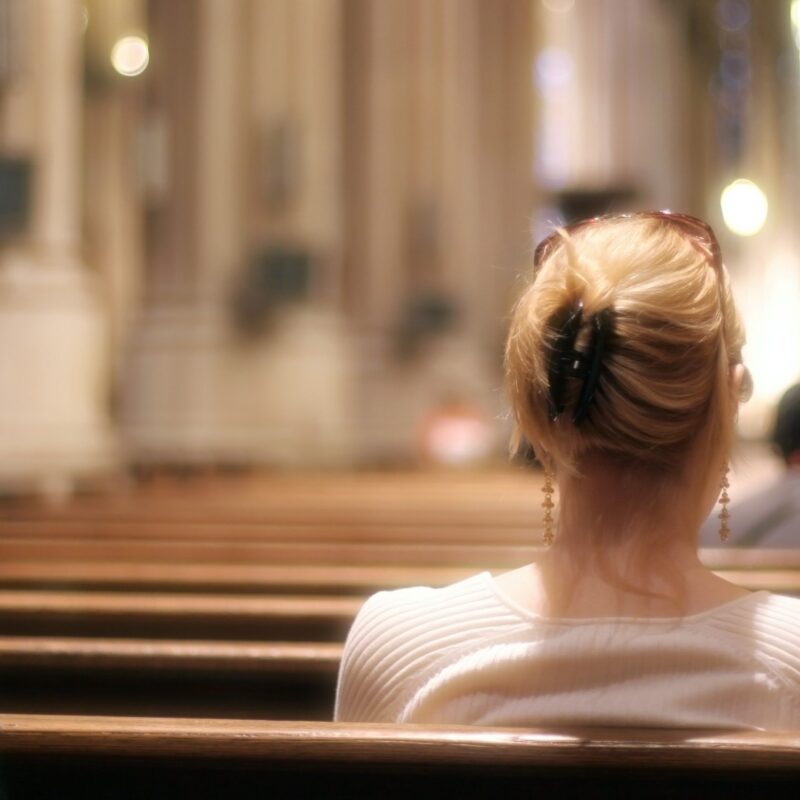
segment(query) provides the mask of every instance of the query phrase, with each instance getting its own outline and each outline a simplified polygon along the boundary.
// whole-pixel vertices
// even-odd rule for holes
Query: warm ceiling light
[[[111,63],[116,72],[124,76],[131,77],[136,76],[144,72],[149,62],[149,49],[147,40],[139,35],[130,35],[119,39],[114,45],[111,52]]]
[[[740,236],[751,236],[759,232],[765,223],[768,211],[768,203],[766,195],[755,183],[746,179],[737,179],[724,188],[721,195],[721,208],[725,224],[734,233]]]

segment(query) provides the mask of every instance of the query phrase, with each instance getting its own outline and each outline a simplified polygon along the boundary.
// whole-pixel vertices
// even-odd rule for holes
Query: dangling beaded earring
[[[545,546],[551,546],[554,540],[553,519],[552,512],[554,505],[552,497],[554,491],[553,484],[553,475],[548,463],[544,461],[544,474],[545,478],[542,490],[544,494],[544,500],[542,501],[544,530],[543,531],[543,541]]]
[[[729,466],[726,462],[722,477],[721,486],[721,494],[719,500],[721,510],[718,516],[720,521],[719,536],[721,542],[725,542],[729,539],[730,533],[729,521],[730,517],[728,506],[730,499],[727,491],[730,485],[728,478]]]

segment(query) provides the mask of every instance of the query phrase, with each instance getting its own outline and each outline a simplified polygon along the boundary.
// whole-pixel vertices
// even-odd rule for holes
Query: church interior
[[[329,729],[344,635],[365,597],[375,591],[411,585],[444,586],[483,569],[506,570],[538,556],[543,539],[542,472],[532,457],[508,456],[512,424],[503,382],[503,348],[512,307],[529,280],[534,248],[554,227],[597,215],[669,208],[705,219],[715,229],[748,337],[743,357],[753,379],[753,397],[740,408],[730,483],[732,508],[782,479],[787,468],[773,443],[778,403],[800,374],[800,0],[0,0],[0,797],[45,797],[58,776],[64,796],[177,797],[190,784],[224,795],[226,779],[193,756],[218,756],[249,786],[278,786],[278,797],[324,791],[333,773],[346,796],[377,791],[383,774],[398,782],[386,798],[458,781],[467,796],[484,796],[486,772],[497,761],[491,738],[453,740],[437,733]],[[800,595],[800,496],[790,533],[745,532],[726,550],[703,540],[703,563],[745,588]],[[788,780],[800,771],[800,738],[788,743],[712,738],[676,749],[691,782],[704,759],[729,770],[738,752],[744,787],[769,767]],[[503,739],[504,786],[516,787],[528,768],[537,780],[582,780],[599,766],[569,738]],[[622,782],[615,747],[641,748],[641,763],[674,780],[655,752],[674,745],[656,737],[605,742],[612,772]],[[437,754],[430,785],[414,777],[425,747]],[[131,782],[107,796],[86,774]],[[159,791],[126,762],[126,753],[148,764]],[[175,785],[164,752],[188,765]],[[464,780],[472,747],[476,783]]]

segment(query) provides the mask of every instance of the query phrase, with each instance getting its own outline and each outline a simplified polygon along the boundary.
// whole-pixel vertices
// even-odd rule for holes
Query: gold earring
[[[543,515],[543,541],[545,545],[549,547],[553,544],[554,538],[553,522],[552,511],[554,507],[552,496],[554,491],[553,484],[553,476],[548,464],[544,462],[544,474],[545,478],[542,490],[544,494],[544,500],[542,501]]]
[[[728,489],[730,485],[728,478],[729,466],[726,462],[722,477],[721,486],[721,493],[719,499],[721,510],[718,516],[720,521],[719,536],[721,542],[728,541],[730,534],[730,529],[729,525],[730,513],[728,507],[730,500]]]

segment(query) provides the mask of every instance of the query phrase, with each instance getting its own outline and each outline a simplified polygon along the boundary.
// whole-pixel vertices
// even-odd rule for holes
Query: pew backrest
[[[402,796],[401,791],[415,790],[418,796],[441,796],[443,783],[460,796],[489,787],[531,791],[540,783],[559,787],[563,793],[580,786],[599,792],[610,787],[654,787],[674,790],[688,785],[709,789],[715,782],[742,789],[800,780],[800,733],[720,732],[617,729],[544,730],[277,722],[230,720],[0,715],[0,754],[15,780],[23,782],[29,770],[79,762],[84,780],[98,764],[121,779],[131,780],[131,770],[147,765],[149,771],[167,763],[170,774],[181,773],[183,785],[207,785],[214,769],[236,764],[248,771],[227,774],[232,796],[239,796],[236,789],[277,783],[301,796],[311,787],[319,790],[327,784],[332,797],[344,786],[367,791],[382,787],[381,796]]]

